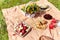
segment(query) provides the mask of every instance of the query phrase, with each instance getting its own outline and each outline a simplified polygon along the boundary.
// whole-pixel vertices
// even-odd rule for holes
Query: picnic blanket
[[[4,15],[7,26],[8,36],[9,36],[9,40],[39,40],[39,37],[42,35],[48,36],[54,39],[55,40],[60,40],[60,27],[57,27],[51,30],[52,34],[51,36],[48,26],[46,30],[40,30],[32,29],[31,32],[30,32],[23,38],[22,38],[18,35],[19,36],[15,35],[17,36],[13,36],[14,31],[14,27],[16,23],[20,23],[22,19],[23,21],[26,17],[28,19],[24,21],[26,22],[32,27],[34,27],[34,23],[37,22],[38,19],[42,18],[43,20],[43,17],[32,18],[36,21],[34,22],[33,23],[32,19],[27,17],[22,14],[23,13],[21,9],[21,7],[25,4],[21,5],[9,8],[5,9],[2,10],[3,14]],[[60,20],[60,11],[52,4],[46,0],[45,1],[41,0],[41,1],[34,2],[39,5],[44,3],[48,4],[51,8],[50,10],[46,12],[46,14],[50,14],[51,15],[55,18],[59,20]],[[51,20],[47,21],[50,22],[50,21]]]

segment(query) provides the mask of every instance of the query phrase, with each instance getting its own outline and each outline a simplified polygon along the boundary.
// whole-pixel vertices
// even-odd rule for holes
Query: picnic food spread
[[[34,2],[30,2],[27,4],[23,7],[22,7],[21,11],[22,9],[23,13],[24,11],[26,15],[23,16],[30,16],[30,18],[32,14],[33,15],[32,18],[38,13],[41,14],[43,14],[39,12],[47,12],[45,10],[49,8],[49,5],[45,5],[41,6],[43,5],[39,6],[35,3]],[[50,24],[49,25],[49,29],[52,29],[56,27],[56,21],[50,14],[46,14],[42,17],[45,19],[47,19],[45,20],[44,20],[40,19],[39,20],[37,23],[34,23],[37,29],[42,29],[42,30],[46,29],[48,25],[47,26],[48,22],[46,20],[50,20],[52,20]],[[32,20],[34,21],[33,18]]]
[[[49,9],[50,7],[49,5],[41,5],[40,6],[35,3],[35,2],[30,2],[26,4],[24,6],[21,6],[23,8],[19,9],[19,12],[22,11],[21,13],[18,14],[19,16],[18,16],[18,19],[21,19],[18,21],[18,24],[14,26],[13,30],[14,30],[14,33],[13,36],[19,35],[18,36],[22,37],[24,39],[26,37],[26,40],[28,40],[28,37],[31,36],[31,39],[33,40],[33,39],[35,40],[36,39],[36,40],[56,40],[53,38],[54,36],[53,36],[54,34],[52,35],[52,30],[54,33],[55,31],[53,31],[54,29],[56,29],[57,27],[60,27],[60,20],[56,19],[54,16],[48,13],[45,13],[48,12],[48,10],[51,12],[50,10],[52,9]],[[48,31],[46,33],[43,32]],[[14,19],[14,17],[13,18],[14,20],[16,20],[16,19]],[[24,20],[25,19],[27,18],[27,20]],[[14,21],[14,24],[16,21]],[[14,14],[12,14],[13,16]],[[37,17],[35,17],[37,15]],[[22,13],[22,12],[24,12]],[[40,30],[38,31],[38,30]],[[58,33],[56,32],[56,33]],[[45,35],[45,34],[47,34]],[[37,36],[37,35],[39,35]],[[34,39],[34,38],[36,38]],[[48,9],[48,10],[47,9]],[[47,11],[46,10],[47,10]],[[7,12],[8,13],[8,12]],[[53,14],[53,13],[52,13]],[[16,15],[16,14],[15,14]],[[20,14],[20,15],[19,14]],[[25,15],[24,15],[25,14]],[[37,14],[38,14],[38,15]],[[20,17],[21,16],[21,17]],[[17,17],[16,17],[17,18]],[[22,20],[23,19],[23,20]],[[34,25],[33,25],[34,24]],[[35,28],[36,28],[36,29]],[[44,35],[43,35],[44,34]],[[35,36],[36,35],[36,36]],[[42,36],[41,36],[42,35]],[[29,40],[30,40],[30,39]]]

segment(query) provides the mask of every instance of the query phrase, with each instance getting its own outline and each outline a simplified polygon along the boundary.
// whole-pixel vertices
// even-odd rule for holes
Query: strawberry
[[[23,35],[27,32],[25,30],[22,30],[22,35]]]
[[[49,26],[50,29],[53,29],[55,27],[57,20],[53,18]]]
[[[49,29],[53,29],[53,25],[51,25],[50,24]]]
[[[55,26],[56,25],[50,24],[49,27],[51,29],[53,29]]]
[[[27,28],[28,27],[24,26],[23,29],[26,30]]]
[[[51,22],[54,23],[56,23],[57,20],[53,18]]]

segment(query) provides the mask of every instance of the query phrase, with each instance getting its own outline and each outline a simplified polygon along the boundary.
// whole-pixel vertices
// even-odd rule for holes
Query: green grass
[[[29,0],[24,0],[26,1],[22,0],[0,0],[0,40],[8,40],[8,32],[7,32],[5,20],[1,11],[1,10],[5,8],[9,8],[17,5],[23,4],[29,2]],[[53,4],[60,10],[60,0],[48,0]]]
[[[60,0],[48,0],[53,4],[60,10]]]

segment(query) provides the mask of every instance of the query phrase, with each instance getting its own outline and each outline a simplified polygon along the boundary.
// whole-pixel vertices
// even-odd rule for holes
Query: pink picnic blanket
[[[7,26],[8,36],[9,36],[9,40],[39,40],[39,37],[42,35],[50,37],[54,39],[55,40],[60,40],[60,27],[57,27],[51,30],[52,35],[51,36],[50,31],[48,27],[47,28],[46,30],[40,30],[32,29],[31,32],[30,32],[23,38],[18,35],[19,36],[15,35],[17,36],[13,36],[14,30],[14,28],[15,24],[21,22],[21,20],[24,20],[26,18],[28,18],[21,13],[24,13],[21,11],[21,7],[24,5],[19,5],[21,6],[17,6],[5,9],[2,10],[3,14],[4,15]],[[51,15],[58,20],[60,20],[60,11],[53,5],[49,2],[45,0],[46,1],[41,0],[43,1],[38,1],[35,3],[39,5],[45,3],[49,5],[51,8],[50,10],[46,12],[46,14],[50,14]],[[26,19],[28,20],[25,20],[29,25],[33,27],[34,27],[34,26],[33,22],[31,18]],[[37,18],[33,18],[34,20],[37,20],[41,17]],[[51,20],[47,21],[50,22],[50,21]],[[41,18],[43,18],[42,16]],[[38,21],[34,21],[36,22]]]

